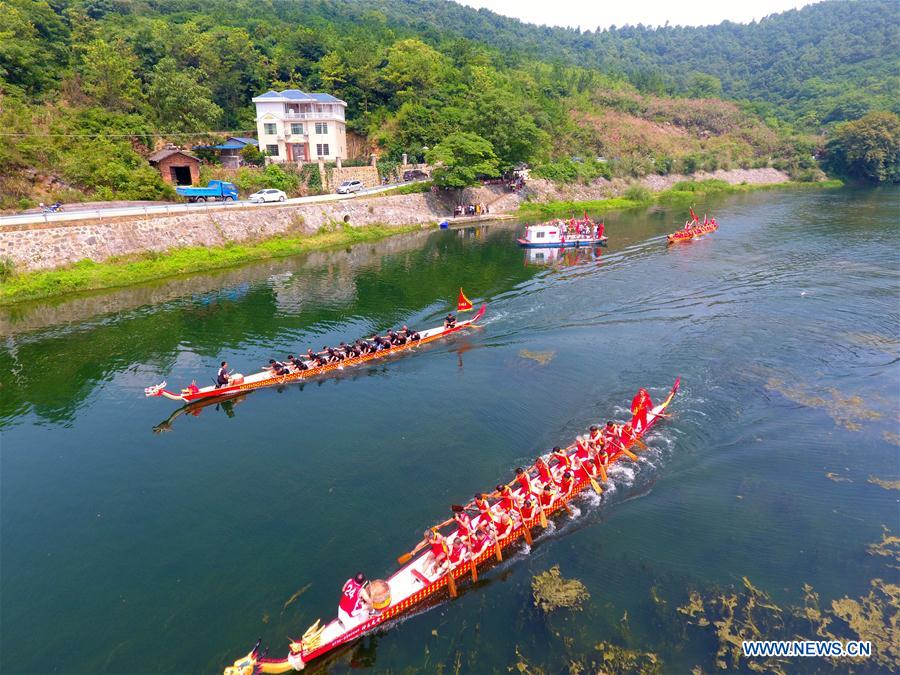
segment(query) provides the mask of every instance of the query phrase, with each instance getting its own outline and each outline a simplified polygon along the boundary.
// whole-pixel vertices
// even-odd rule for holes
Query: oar
[[[474,551],[472,545],[472,536],[471,531],[467,539],[467,546],[469,554],[470,560],[470,570],[473,583],[477,583],[478,579],[477,570],[477,565],[475,559]]]
[[[453,565],[450,556],[450,552],[447,545],[446,540],[442,540],[442,545],[445,555],[448,567],[448,569],[445,575],[447,578],[447,583],[451,598],[457,598],[457,590],[455,580],[453,574]]]
[[[604,483],[608,483],[608,476],[605,467],[598,457],[598,469],[600,473],[602,479]]]
[[[634,442],[643,450],[648,450],[648,446],[638,437],[634,437]]]
[[[515,497],[513,497],[513,503],[515,506],[523,526],[523,533],[527,544],[531,546],[533,542],[530,530],[530,527],[526,521],[522,512],[521,508],[515,500]]]
[[[548,522],[546,514],[544,505],[540,503],[540,499],[538,496],[538,504],[540,507],[539,516],[539,520],[542,528],[548,528]]]
[[[492,533],[494,544],[495,555],[498,562],[502,562],[503,560],[502,553],[498,538],[496,526],[492,528]]]

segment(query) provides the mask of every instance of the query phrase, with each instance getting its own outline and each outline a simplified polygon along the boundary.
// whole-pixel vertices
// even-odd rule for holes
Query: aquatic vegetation
[[[828,479],[834,482],[854,482],[849,478],[841,475],[834,472],[827,472],[825,475]]]
[[[832,602],[832,609],[835,617],[845,622],[851,631],[857,635],[856,639],[870,641],[872,645],[871,661],[893,673],[900,663],[900,589],[899,585],[884,582],[880,579],[873,579],[871,583],[871,589],[867,596],[856,599],[846,597]]]
[[[533,351],[526,349],[521,349],[519,352],[519,356],[525,359],[533,360],[542,366],[549,364],[555,356],[555,350],[541,351]]]
[[[900,490],[900,480],[889,481],[870,475],[868,479],[868,482],[888,490]]]
[[[601,655],[602,661],[597,666],[596,672],[603,673],[607,675],[626,674],[636,673],[640,675],[660,675],[663,671],[662,662],[658,656],[654,653],[628,649],[603,641],[596,644],[595,648]]]
[[[288,606],[294,602],[304,593],[312,586],[312,583],[308,583],[293,594],[283,605],[282,609],[282,613],[286,610]]]
[[[860,395],[845,396],[838,390],[834,388],[828,388],[825,393],[830,394],[830,399],[823,395],[816,395],[808,392],[806,386],[799,384],[788,384],[784,380],[770,376],[766,384],[766,389],[777,392],[789,400],[807,407],[823,409],[837,424],[851,431],[858,431],[862,429],[861,421],[870,421],[880,419],[881,413],[866,407],[863,399]]]
[[[532,578],[532,585],[534,604],[547,614],[561,608],[580,609],[581,604],[591,596],[582,582],[576,579],[566,579],[561,576],[558,564],[548,570],[537,575]]]
[[[779,674],[787,673],[784,667],[785,659],[773,658],[748,660],[743,658],[742,645],[743,640],[769,639],[784,632],[784,611],[773,602],[768,594],[754,587],[748,579],[743,577],[744,588],[742,592],[725,592],[704,600],[698,591],[693,591],[687,604],[678,608],[679,612],[692,618],[695,625],[702,627],[713,625],[719,644],[716,657],[717,668],[734,671],[742,669]]]
[[[896,563],[900,564],[900,538],[891,534],[889,529],[883,526],[882,541],[878,543],[869,545],[866,550],[869,555],[886,557],[891,559]],[[900,569],[900,566],[893,565],[896,569]]]

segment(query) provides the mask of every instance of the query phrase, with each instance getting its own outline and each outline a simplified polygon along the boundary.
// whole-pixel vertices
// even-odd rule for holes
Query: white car
[[[341,183],[337,190],[337,194],[346,194],[358,192],[364,188],[362,181],[358,180],[348,180]]]
[[[287,197],[285,192],[277,189],[265,189],[252,194],[248,197],[249,201],[256,203],[271,202],[284,202]]]

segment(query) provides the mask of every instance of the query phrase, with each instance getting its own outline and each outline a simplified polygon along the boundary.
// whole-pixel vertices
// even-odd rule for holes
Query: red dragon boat
[[[158,385],[145,388],[145,396],[150,397],[163,397],[176,401],[187,403],[235,396],[253,390],[312,378],[357,366],[392,355],[413,349],[418,346],[426,344],[459,332],[468,327],[473,325],[485,315],[486,305],[482,305],[479,311],[470,319],[457,322],[451,329],[443,326],[419,332],[420,339],[374,352],[332,363],[317,366],[311,361],[306,360],[307,370],[292,369],[283,375],[277,375],[268,369],[246,376],[240,375],[233,378],[231,384],[220,386],[212,385],[199,388],[195,386],[181,389],[179,393],[167,390],[165,381]]]
[[[687,242],[712,232],[718,229],[718,224],[714,218],[704,218],[704,222],[701,223],[691,207],[690,214],[691,212],[692,220],[686,222],[684,228],[668,235],[667,240],[668,244]]]
[[[481,549],[464,555],[455,565],[432,569],[433,555],[427,551],[416,556],[408,554],[397,560],[411,559],[385,581],[377,580],[370,583],[381,591],[377,602],[373,596],[374,613],[342,621],[336,618],[322,626],[319,619],[307,629],[301,638],[290,640],[288,656],[280,659],[270,658],[260,651],[260,642],[246,655],[224,669],[224,675],[255,675],[259,673],[283,673],[302,670],[310,663],[428,602],[438,602],[445,593],[456,596],[457,578],[463,583],[468,576],[476,583],[478,567],[489,567],[502,558],[502,551],[524,537],[530,544],[532,528],[547,525],[546,517],[564,509],[569,510],[567,503],[588,487],[597,484],[592,477],[581,477],[564,498],[557,499],[543,512],[531,518],[523,517],[520,507],[514,507],[519,516],[505,534],[484,541]],[[680,382],[679,377],[661,404],[649,411],[647,426],[636,433],[636,438],[610,457],[609,465],[624,458],[636,458],[628,449],[636,444],[643,446],[640,438],[661,419],[677,392]],[[458,535],[455,530],[444,538],[450,548]],[[435,532],[452,524],[451,520],[431,528]],[[512,491],[517,499],[522,496],[522,488]],[[498,503],[491,507],[498,516],[501,511]],[[574,445],[565,451],[574,455]],[[472,517],[473,523],[483,516]]]

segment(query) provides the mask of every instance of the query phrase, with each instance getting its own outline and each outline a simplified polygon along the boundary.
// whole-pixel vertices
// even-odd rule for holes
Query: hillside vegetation
[[[890,33],[889,6],[885,2],[825,3],[805,10],[815,26],[831,26],[816,43],[804,42],[810,27],[790,13],[750,26],[697,29],[629,29],[591,33],[537,27],[438,0],[0,0],[0,127],[13,141],[0,144],[0,208],[28,207],[40,199],[154,199],[174,196],[143,157],[165,140],[187,145],[214,139],[210,131],[256,132],[251,97],[268,89],[290,87],[333,93],[348,102],[348,128],[365,136],[390,161],[404,152],[421,159],[428,148],[446,158],[450,147],[437,148],[453,135],[458,147],[478,147],[480,164],[495,173],[525,161],[557,180],[747,166],[777,165],[804,179],[817,175],[810,156],[819,141],[807,133],[828,116],[778,115],[787,99],[740,77],[739,69],[759,79],[774,68],[787,73],[779,86],[792,101],[803,99],[807,78],[790,48],[768,50],[763,62],[753,46],[770,40],[775,28],[785,34],[776,44],[803,42],[810,57],[803,61],[828,87],[867,72],[865,103],[843,113],[851,118],[892,101],[888,63],[872,66]],[[745,44],[744,53],[721,52],[717,68],[695,60],[715,50],[686,48],[679,63],[659,40],[692,42],[712,30],[733,31],[733,45]],[[827,52],[850,4],[870,24],[848,40],[866,45],[852,55]],[[723,102],[722,97],[751,98],[755,104]],[[279,170],[258,179],[285,182]],[[461,134],[478,136],[478,142],[459,144]]]

